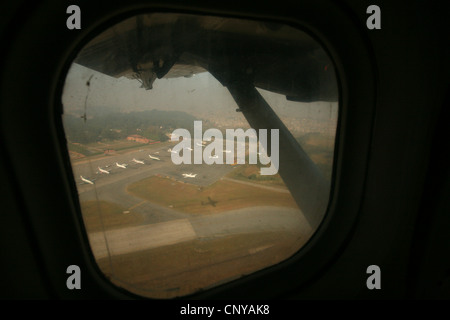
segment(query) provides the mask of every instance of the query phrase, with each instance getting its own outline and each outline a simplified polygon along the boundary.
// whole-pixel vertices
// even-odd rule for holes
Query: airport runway
[[[149,146],[120,155],[103,157],[89,161],[83,161],[75,162],[73,169],[77,183],[80,201],[95,200],[102,200],[119,204],[144,216],[144,224],[136,227],[130,227],[102,232],[90,233],[89,238],[97,258],[105,257],[108,252],[113,255],[123,254],[127,253],[199,238],[205,239],[214,238],[235,234],[266,231],[282,231],[297,232],[303,235],[311,235],[311,229],[299,209],[272,207],[254,207],[246,208],[202,216],[197,216],[177,211],[136,197],[126,192],[126,187],[130,184],[154,175],[168,176],[177,180],[202,186],[208,185],[220,179],[235,167],[226,164],[176,165],[172,163],[168,149],[173,144],[169,143]],[[81,179],[76,179],[81,175],[88,179],[95,179],[94,184],[80,184]],[[183,178],[183,173],[197,173],[196,178]],[[161,161],[149,159],[148,154],[161,158]],[[110,170],[110,174],[100,173],[99,168]],[[116,166],[116,162],[120,164],[128,164],[126,169]],[[132,158],[144,162],[144,164],[133,162]]]
[[[309,235],[311,231],[306,221],[297,209],[273,207],[253,207],[234,210],[217,214],[179,219],[163,222],[106,231],[91,233],[89,237],[94,254],[97,259],[108,257],[108,251],[111,256],[129,253],[196,239],[209,240],[231,235],[279,231]]]

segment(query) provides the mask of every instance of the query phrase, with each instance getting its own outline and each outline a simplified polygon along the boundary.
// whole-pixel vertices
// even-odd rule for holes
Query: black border
[[[28,219],[36,231],[35,242],[42,252],[43,265],[53,285],[54,295],[61,298],[76,298],[82,296],[66,290],[64,267],[71,264],[63,254],[67,249],[73,253],[72,258],[88,275],[85,279],[89,286],[83,291],[84,297],[103,295],[112,298],[140,298],[115,288],[101,276],[89,257],[87,240],[80,224],[80,213],[74,193],[73,178],[66,148],[61,123],[55,122],[61,114],[60,104],[61,90],[68,67],[79,49],[94,35],[122,18],[143,10],[217,15],[253,19],[269,19],[309,31],[325,46],[335,64],[340,84],[340,110],[334,169],[334,181],[328,213],[319,229],[305,247],[296,255],[287,261],[238,280],[185,298],[191,299],[256,298],[272,298],[286,292],[286,288],[296,289],[307,286],[321,276],[336,260],[351,238],[362,201],[373,122],[375,118],[376,87],[377,79],[376,69],[372,62],[373,53],[361,27],[346,9],[326,0],[291,3],[264,4],[255,8],[251,2],[242,1],[237,9],[233,9],[233,3],[214,3],[200,2],[196,8],[174,1],[152,4],[139,1],[130,1],[125,4],[119,1],[111,1],[105,6],[81,1],[77,3],[82,11],[82,28],[81,32],[65,30],[65,9],[70,3],[45,3],[37,7],[35,11],[16,33],[18,37],[13,42],[10,50],[11,54],[19,54],[25,48],[30,49],[30,39],[40,32],[46,32],[46,42],[56,49],[56,43],[60,44],[59,50],[49,53],[43,48],[37,48],[35,59],[38,63],[27,61],[20,66],[14,61],[6,67],[3,79],[13,76],[17,69],[21,75],[47,75],[41,82],[37,82],[29,95],[21,97],[16,101],[11,98],[19,93],[13,89],[2,101],[18,107],[10,110],[1,110],[3,119],[14,118],[12,124],[25,115],[20,110],[33,103],[43,110],[31,112],[32,121],[24,123],[42,129],[37,138],[41,146],[45,143],[44,154],[48,154],[46,170],[33,173],[33,180],[26,179],[31,170],[21,170],[18,164],[25,153],[17,148],[10,136],[6,136],[5,146],[11,155],[10,162],[18,179],[23,199],[27,204]],[[65,175],[51,174],[50,182],[55,186],[44,192],[36,182],[46,178],[55,165],[55,172],[65,172]],[[51,208],[44,198],[50,191],[56,205]],[[49,209],[46,217],[38,216],[43,207]],[[38,146],[30,146],[29,152],[40,152]],[[62,244],[65,248],[56,248],[54,243]],[[71,212],[67,216],[61,212]],[[35,209],[36,204],[41,210]]]

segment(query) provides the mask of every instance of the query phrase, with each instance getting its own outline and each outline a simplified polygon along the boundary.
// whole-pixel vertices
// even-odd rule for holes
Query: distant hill
[[[66,135],[70,142],[88,143],[105,140],[123,139],[132,134],[138,134],[150,139],[155,140],[164,141],[168,139],[165,133],[170,133],[177,128],[185,128],[191,131],[195,120],[200,120],[189,114],[181,111],[164,111],[155,109],[146,111],[140,111],[125,113],[107,111],[105,113],[105,108],[91,108],[92,112],[87,117],[86,121],[82,117],[71,114],[64,114],[63,121]]]

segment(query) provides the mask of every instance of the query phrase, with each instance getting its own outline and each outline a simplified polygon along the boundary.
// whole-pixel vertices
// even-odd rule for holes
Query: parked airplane
[[[149,154],[149,158],[153,159],[154,160],[160,160],[160,158],[150,155]]]
[[[94,184],[94,182],[85,178],[84,177],[80,175],[81,180],[89,184]]]
[[[102,173],[109,174],[110,172],[106,170],[99,167],[98,168],[101,174]]]
[[[217,159],[220,157],[217,155],[212,155],[214,156],[209,156],[210,159]]]
[[[134,163],[145,164],[144,161],[137,160],[134,158],[133,157],[132,161],[136,162]]]
[[[183,174],[182,174],[185,178],[189,178],[187,177],[191,178],[195,178],[197,174],[189,173],[190,174],[185,173]]]
[[[177,154],[176,153],[178,152],[172,150],[170,147],[167,151],[173,153]]]
[[[122,168],[126,169],[126,166],[128,165],[124,164],[120,164],[116,162],[116,166]]]

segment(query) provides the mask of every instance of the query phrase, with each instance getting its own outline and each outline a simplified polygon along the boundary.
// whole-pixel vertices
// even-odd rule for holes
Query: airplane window
[[[170,298],[187,295],[228,282],[279,263],[291,257],[305,245],[320,225],[328,207],[338,112],[338,89],[333,63],[319,43],[304,32],[290,26],[277,23],[193,15],[153,13],[134,16],[104,31],[85,45],[74,60],[66,77],[63,93],[63,123],[83,220],[94,257],[100,269],[114,284],[134,293],[151,298]]]

